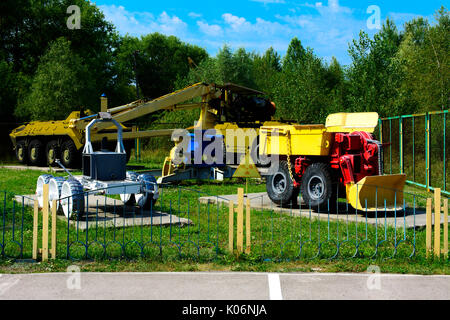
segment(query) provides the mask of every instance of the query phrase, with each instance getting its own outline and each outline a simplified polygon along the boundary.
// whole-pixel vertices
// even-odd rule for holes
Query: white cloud
[[[144,12],[131,12],[126,10],[123,6],[109,5],[100,5],[99,7],[103,12],[107,20],[112,22],[116,26],[118,31],[123,34],[127,33],[131,35],[137,36],[155,32],[159,32],[168,35],[183,36],[187,30],[187,24],[175,15],[171,16],[164,11],[159,16],[155,17],[152,13]]]
[[[201,18],[202,16],[202,14],[194,12],[191,12],[187,15],[190,15],[188,16],[194,19]]]
[[[284,4],[285,2],[285,0],[252,0],[250,1],[264,3],[264,5],[271,4]]]
[[[197,25],[198,25],[200,31],[205,34],[209,36],[218,37],[223,35],[223,31],[221,27],[218,25],[209,25],[209,24],[202,21],[197,21]]]

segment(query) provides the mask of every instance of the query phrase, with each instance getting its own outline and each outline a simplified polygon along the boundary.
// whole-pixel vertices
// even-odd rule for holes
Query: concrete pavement
[[[309,300],[321,299],[342,300],[354,299],[373,300],[398,300],[403,299],[450,300],[450,276],[393,275],[372,273],[358,274],[310,273],[293,273],[287,274],[211,272],[185,273],[168,272],[156,273],[72,273],[31,274],[0,274],[0,300],[17,299],[93,299],[168,300]]]

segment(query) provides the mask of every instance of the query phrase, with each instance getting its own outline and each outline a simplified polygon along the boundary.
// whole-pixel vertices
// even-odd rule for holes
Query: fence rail
[[[439,187],[445,195],[450,195],[449,182],[450,149],[449,121],[447,121],[449,110],[433,112],[426,113],[385,118],[379,120],[379,132],[381,143],[389,143],[384,152],[385,173],[389,174],[396,173],[406,173],[409,179],[407,183],[426,188],[429,192]]]
[[[244,195],[243,189],[237,195],[218,196],[187,188],[162,186],[160,190],[160,197],[155,205],[147,209],[122,205],[119,199],[84,193],[86,206],[83,212],[78,212],[73,219],[66,219],[61,213],[56,220],[56,200],[47,216],[46,210],[38,211],[36,199],[26,196],[16,196],[7,192],[2,193],[2,214],[0,229],[1,236],[0,243],[0,259],[37,259],[37,247],[41,246],[42,259],[50,253],[50,258],[77,260],[126,259],[140,258],[173,260],[186,259],[210,261],[235,254],[245,253],[258,260],[287,261],[322,259],[348,259],[355,258],[378,259],[409,258],[417,256],[426,257],[434,246],[434,254],[448,258],[448,199],[435,198],[435,210],[433,216],[431,199],[411,193],[402,192],[401,202],[393,208],[375,205],[375,210],[371,212],[366,199],[364,210],[355,210],[344,200],[338,199],[316,208],[301,203],[301,193],[297,200],[286,205],[277,206],[263,194]],[[433,221],[435,234],[433,243],[431,234]],[[443,249],[439,248],[442,241]]]

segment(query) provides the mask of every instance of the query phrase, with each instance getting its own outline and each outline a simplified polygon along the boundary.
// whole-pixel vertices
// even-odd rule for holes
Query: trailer
[[[119,195],[125,205],[137,205],[143,208],[152,208],[159,196],[158,186],[155,177],[149,174],[140,174],[126,171],[126,152],[123,143],[122,134],[123,136],[122,126],[107,113],[100,112],[86,127],[85,136],[85,144],[82,154],[82,171],[83,175],[79,177],[73,176],[67,171],[70,175],[67,179],[50,175],[42,175],[37,179],[36,193],[39,205],[43,207],[43,188],[44,184],[49,184],[49,198],[52,207],[52,200],[56,200],[57,210],[62,210],[65,216],[69,219],[75,214],[81,215],[85,213],[85,198],[91,194]],[[112,124],[117,128],[117,143],[115,151],[104,150],[94,151],[91,138],[91,130],[97,124]],[[57,158],[56,162],[66,169]]]

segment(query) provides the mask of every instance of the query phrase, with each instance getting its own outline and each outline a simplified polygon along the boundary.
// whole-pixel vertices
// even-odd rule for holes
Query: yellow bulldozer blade
[[[375,112],[368,112],[364,113],[342,113],[332,114],[327,117],[326,124],[326,128],[329,133],[333,132],[350,133],[357,131],[363,131],[373,133],[375,129],[378,124],[379,115]]]
[[[355,209],[365,211],[365,210],[372,211],[376,210],[381,211],[385,209],[390,210],[403,207],[403,192],[406,181],[406,174],[400,174],[396,175],[369,176],[354,184],[348,184],[346,187],[347,202]]]

